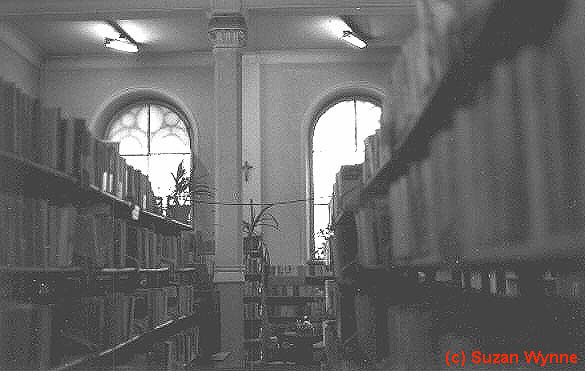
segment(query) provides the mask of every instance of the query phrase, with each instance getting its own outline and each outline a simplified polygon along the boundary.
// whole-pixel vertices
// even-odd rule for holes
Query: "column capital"
[[[212,48],[241,48],[246,45],[247,35],[247,28],[245,18],[239,13],[235,13],[231,14],[216,14],[211,16],[208,27],[208,37]]]

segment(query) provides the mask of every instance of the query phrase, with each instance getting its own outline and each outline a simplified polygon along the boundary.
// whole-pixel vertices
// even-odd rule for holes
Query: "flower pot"
[[[248,254],[253,253],[259,253],[261,248],[261,242],[262,240],[261,236],[245,236],[243,240],[244,246],[244,252]]]

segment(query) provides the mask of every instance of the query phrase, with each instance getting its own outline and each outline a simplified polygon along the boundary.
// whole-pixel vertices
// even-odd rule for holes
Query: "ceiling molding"
[[[176,0],[163,2],[159,0],[103,0],[99,1],[91,0],[1,0],[0,5],[0,19],[6,19],[24,17],[39,17],[52,19],[73,20],[93,20],[114,17],[118,19],[129,19],[141,17],[155,17],[163,15],[176,14],[187,15],[194,12],[210,12],[212,3],[208,0]],[[265,0],[248,0],[244,2],[242,12],[255,11],[281,12],[292,15],[349,14],[375,15],[388,14],[398,14],[402,11],[409,13],[415,8],[414,0]]]
[[[260,64],[310,64],[333,63],[365,63],[374,64],[391,62],[400,49],[398,48],[388,48],[386,49],[378,49],[354,51],[352,50],[315,50],[315,49],[296,51],[262,51],[250,53],[243,53],[247,56],[256,56],[255,59]]]
[[[186,53],[175,53],[153,54],[134,56],[105,56],[101,55],[87,56],[55,57],[51,57],[46,60],[46,67],[47,71],[62,71],[88,69],[125,69],[171,67],[213,67],[213,58],[211,52],[207,53],[196,52]]]
[[[102,0],[98,1],[92,0],[38,0],[34,1],[12,0],[1,0],[0,5],[0,18],[25,17],[29,16],[73,20],[81,20],[102,19],[108,16],[114,16],[118,19],[129,17],[148,16],[157,16],[172,13],[188,14],[188,12],[201,12],[209,9],[209,0],[175,0],[171,2],[156,0]]]
[[[40,48],[30,39],[19,31],[10,26],[4,22],[0,22],[0,41],[7,45],[11,49],[30,63],[36,67],[40,67],[43,53],[41,48]]]

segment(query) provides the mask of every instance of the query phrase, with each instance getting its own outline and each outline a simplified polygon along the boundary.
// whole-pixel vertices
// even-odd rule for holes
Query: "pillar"
[[[241,67],[241,51],[245,44],[246,36],[246,26],[244,18],[239,12],[214,10],[210,17],[208,33],[213,53],[214,67],[215,141],[215,176],[216,200],[225,203],[241,203],[242,181],[242,129],[241,86],[242,82]],[[241,230],[242,216],[241,207],[217,204],[215,208],[216,269],[214,279],[219,295],[220,304],[221,350],[231,352],[229,359],[235,362],[241,359],[244,337],[242,288],[244,279],[242,261],[242,235]]]

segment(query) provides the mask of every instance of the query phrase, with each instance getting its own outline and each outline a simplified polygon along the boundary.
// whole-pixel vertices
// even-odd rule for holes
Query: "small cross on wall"
[[[249,164],[250,163],[246,160],[243,165],[242,168],[242,169],[244,173],[244,178],[245,182],[248,182],[249,180],[249,173],[253,166]]]

